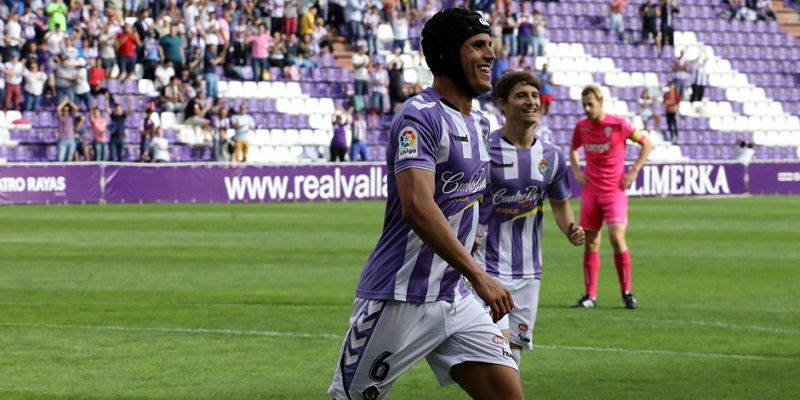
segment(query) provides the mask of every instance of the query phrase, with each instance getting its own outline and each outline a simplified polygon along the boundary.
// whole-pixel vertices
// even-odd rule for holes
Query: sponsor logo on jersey
[[[586,151],[590,153],[604,153],[610,150],[611,144],[608,142],[604,143],[587,143],[585,146]]]
[[[399,158],[400,160],[417,157],[419,153],[418,135],[415,129],[411,127],[406,127],[401,130],[401,134],[399,136]]]
[[[501,168],[510,168],[514,166],[514,164],[513,162],[505,163],[499,163],[493,162],[491,163],[492,167]]]
[[[499,335],[494,335],[492,338],[492,342],[495,344],[500,345],[504,345],[506,341],[504,337]]]
[[[486,171],[483,167],[480,171],[468,181],[464,181],[465,175],[464,171],[455,173],[451,171],[444,171],[441,175],[441,179],[442,183],[441,190],[443,194],[460,193],[473,193],[481,191],[486,188]]]
[[[539,161],[538,168],[539,172],[543,175],[545,175],[549,172],[550,168],[548,163],[546,159],[543,158],[540,162]]]
[[[529,337],[522,333],[518,334],[518,339],[520,339],[522,341],[527,343],[531,341],[530,337]]]
[[[479,20],[480,23],[485,26],[490,26],[489,22],[484,18],[482,16]]]
[[[528,331],[529,328],[528,327],[526,324],[523,323],[518,325],[518,329],[522,332],[524,332]]]

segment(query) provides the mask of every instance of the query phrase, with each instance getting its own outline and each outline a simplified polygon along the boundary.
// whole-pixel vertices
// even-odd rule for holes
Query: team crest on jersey
[[[410,127],[406,127],[401,130],[401,134],[399,136],[399,159],[402,160],[408,158],[414,158],[418,156],[419,152],[418,134],[414,128]]]
[[[546,159],[543,158],[538,165],[538,169],[541,174],[545,175],[549,172],[550,168],[550,167]]]
[[[378,398],[380,394],[379,388],[378,390],[377,387],[373,385],[365,389],[362,393],[363,398],[366,400],[374,400]]]
[[[606,137],[610,137],[610,136],[612,132],[612,128],[610,127],[605,127],[605,128],[604,132]]]
[[[527,325],[523,323],[518,325],[518,329],[522,332],[527,332],[529,328],[528,327]]]

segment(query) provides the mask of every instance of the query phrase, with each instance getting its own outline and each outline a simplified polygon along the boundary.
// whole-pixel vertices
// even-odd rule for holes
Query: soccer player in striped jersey
[[[570,156],[570,162],[575,180],[582,186],[580,225],[586,230],[586,236],[583,266],[585,281],[585,295],[572,307],[579,308],[596,308],[596,292],[600,260],[601,230],[604,220],[608,227],[608,233],[614,252],[614,258],[624,306],[628,309],[638,309],[638,301],[631,292],[631,259],[625,236],[628,219],[628,201],[626,191],[632,185],[653,147],[650,141],[623,118],[605,113],[603,109],[603,92],[597,87],[589,84],[582,92],[582,103],[586,117],[577,122],[573,134]],[[627,172],[625,167],[626,139],[642,145],[637,158]],[[584,147],[586,162],[585,170],[581,171],[579,164],[580,155],[578,149]]]
[[[478,201],[485,189],[489,160],[485,142],[489,129],[488,119],[472,105],[474,97],[491,90],[491,65],[495,57],[491,48],[490,25],[478,13],[460,9],[447,9],[437,13],[426,23],[422,33],[422,45],[427,62],[435,77],[432,87],[405,102],[392,120],[387,151],[387,202],[382,235],[365,264],[356,292],[356,297],[333,381],[327,392],[336,399],[384,399],[398,377],[425,357],[440,384],[458,383],[471,398],[523,399],[522,386],[509,345],[490,316],[465,284],[465,279],[499,319],[514,307],[510,292],[482,269],[471,256],[466,246],[473,243],[478,221]]]
[[[480,225],[485,234],[476,252],[476,258],[489,274],[501,281],[511,292],[516,307],[497,324],[509,341],[515,361],[519,364],[522,350],[532,350],[532,335],[536,318],[542,269],[542,251],[543,205],[547,197],[557,225],[570,243],[577,246],[583,244],[584,230],[576,224],[569,200],[571,193],[564,154],[558,146],[535,136],[541,118],[540,81],[528,72],[511,72],[504,75],[495,85],[495,96],[505,117],[505,122],[502,128],[490,134],[488,143],[491,160],[490,177],[480,211]]]

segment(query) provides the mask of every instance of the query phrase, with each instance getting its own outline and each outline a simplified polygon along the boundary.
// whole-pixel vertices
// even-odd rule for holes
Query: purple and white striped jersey
[[[478,252],[478,263],[484,266],[489,274],[496,277],[515,279],[540,278],[542,270],[541,240],[543,223],[543,205],[545,197],[555,200],[566,200],[572,195],[566,171],[565,158],[561,149],[549,141],[537,139],[530,148],[522,149],[511,144],[503,136],[502,129],[491,133],[489,137],[489,151],[492,160],[486,194],[480,208],[480,223],[485,226],[485,250]]]
[[[390,128],[386,159],[388,168],[387,191],[388,196],[382,235],[366,263],[355,296],[368,299],[394,300],[418,303],[441,300],[453,301],[457,291],[463,296],[468,294],[462,275],[431,250],[403,220],[400,200],[397,189],[395,174],[409,168],[427,169],[435,173],[435,201],[465,248],[471,247],[474,240],[479,214],[477,203],[486,186],[489,157],[486,144],[490,124],[483,114],[474,109],[469,116],[463,115],[431,88],[406,101],[395,115]]]

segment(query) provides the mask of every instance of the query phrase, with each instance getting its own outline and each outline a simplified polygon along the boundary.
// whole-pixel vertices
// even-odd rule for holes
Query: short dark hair
[[[521,83],[535,87],[537,90],[541,90],[542,85],[541,81],[532,74],[524,71],[512,71],[504,74],[498,81],[495,86],[494,93],[495,100],[501,100],[499,99],[507,100],[514,86]]]

